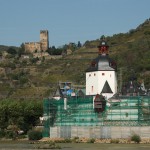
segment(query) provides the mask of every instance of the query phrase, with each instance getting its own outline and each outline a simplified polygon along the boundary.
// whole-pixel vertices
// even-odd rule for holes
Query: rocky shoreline
[[[114,139],[100,139],[94,138],[96,139],[92,138],[91,139],[87,138],[80,138],[76,137],[71,139],[57,138],[44,138],[39,141],[42,142],[49,142],[53,141],[51,142],[62,143],[106,143],[111,144],[111,143],[126,144],[134,144],[138,142],[136,142],[131,140],[131,138],[123,139],[116,139],[118,138]],[[150,144],[150,138],[142,138],[140,142],[138,143],[141,144]]]

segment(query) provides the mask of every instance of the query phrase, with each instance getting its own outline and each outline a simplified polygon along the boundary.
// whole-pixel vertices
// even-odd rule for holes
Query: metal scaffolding
[[[101,112],[96,112],[94,108],[94,102],[93,97],[86,97],[82,98],[78,97],[70,97],[58,100],[50,99],[45,99],[43,104],[44,110],[44,127],[43,136],[45,137],[49,137],[50,133],[50,129],[55,127],[59,127],[63,128],[63,126],[65,126],[69,128],[71,127],[82,126],[90,127],[123,126],[150,126],[150,97],[144,96],[143,97],[139,96],[131,96],[133,97],[126,96],[122,96],[116,101],[112,100],[108,102],[107,100],[104,110]]]

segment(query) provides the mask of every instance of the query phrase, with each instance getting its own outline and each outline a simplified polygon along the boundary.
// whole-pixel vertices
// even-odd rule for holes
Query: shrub
[[[74,137],[72,140],[72,142],[77,143],[81,142],[80,141],[79,137]]]
[[[67,143],[71,143],[73,141],[70,139],[64,139],[64,142]]]
[[[22,139],[26,138],[26,135],[22,134],[23,135],[18,135],[18,139]]]
[[[140,143],[141,139],[139,135],[135,134],[131,136],[131,141],[133,141],[137,143]]]
[[[42,137],[42,133],[43,132],[39,131],[32,130],[28,132],[28,136],[29,140],[40,140]]]
[[[93,138],[91,139],[90,139],[86,142],[90,143],[94,143],[95,141],[95,139]]]
[[[55,140],[55,143],[65,143],[64,139],[60,140]]]
[[[75,140],[79,139],[79,137],[74,137]]]
[[[109,142],[114,143],[119,143],[119,139],[111,139],[111,141]]]
[[[4,130],[0,130],[0,138],[6,137],[5,136],[5,131]]]
[[[8,130],[5,134],[5,136],[7,139],[11,139],[15,140],[17,136],[17,133],[11,130],[9,132]]]

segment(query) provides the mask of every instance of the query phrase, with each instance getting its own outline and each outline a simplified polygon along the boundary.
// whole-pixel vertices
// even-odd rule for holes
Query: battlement
[[[48,31],[49,30],[40,30],[40,33],[46,33],[47,35]]]

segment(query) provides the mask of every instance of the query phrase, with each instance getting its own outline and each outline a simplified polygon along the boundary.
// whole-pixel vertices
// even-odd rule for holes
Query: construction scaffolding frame
[[[126,96],[121,96],[117,101],[115,100],[107,101],[103,112],[99,112],[99,113],[94,110],[94,103],[92,95],[91,97],[83,97],[85,98],[77,97],[70,97],[58,100],[52,99],[45,99],[43,104],[44,110],[44,125],[43,136],[45,137],[49,137],[50,135],[50,129],[56,127],[61,127],[63,130],[63,126],[68,128],[73,127],[83,126],[96,128],[96,127],[100,127],[121,126],[123,127],[130,126],[136,127],[141,126],[150,126],[150,97],[146,96],[130,96],[132,97]]]

